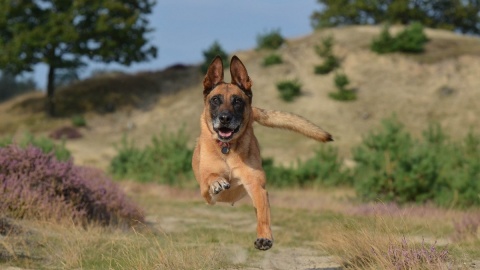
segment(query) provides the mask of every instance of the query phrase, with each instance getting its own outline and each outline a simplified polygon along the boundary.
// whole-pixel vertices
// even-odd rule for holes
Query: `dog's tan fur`
[[[273,245],[273,238],[270,226],[270,209],[267,192],[265,188],[266,178],[262,166],[259,145],[253,130],[254,121],[268,127],[288,129],[322,142],[332,141],[331,135],[302,117],[293,114],[277,111],[265,110],[251,106],[252,83],[243,64],[236,56],[232,57],[230,68],[232,83],[223,83],[223,66],[221,58],[217,56],[211,63],[204,80],[204,99],[205,107],[200,119],[201,131],[193,154],[192,165],[196,179],[199,183],[201,192],[207,203],[212,205],[218,202],[234,203],[248,194],[251,198],[256,211],[257,219],[257,239],[254,244],[257,249],[268,250]],[[238,128],[231,132],[219,133],[215,126],[218,117],[212,118],[216,112],[225,113],[221,118],[226,123],[229,115],[239,110],[238,104],[239,100],[243,101],[242,120]],[[214,97],[220,98],[223,102],[212,103]],[[227,147],[228,153],[222,153],[222,147]],[[222,138],[220,134],[229,135],[228,139]]]

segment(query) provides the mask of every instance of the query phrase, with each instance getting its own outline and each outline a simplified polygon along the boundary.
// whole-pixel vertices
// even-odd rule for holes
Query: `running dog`
[[[233,204],[248,194],[252,199],[257,218],[257,238],[253,245],[260,250],[267,250],[273,246],[273,238],[270,226],[270,210],[268,194],[265,188],[266,177],[262,167],[259,145],[254,133],[253,125],[255,121],[264,126],[291,130],[321,142],[333,141],[332,136],[328,133],[302,117],[293,114],[277,111],[265,110],[252,106],[252,82],[244,65],[236,55],[232,57],[230,67],[231,83],[224,83],[224,70],[221,57],[217,56],[210,65],[203,82],[204,109],[200,119],[201,132],[196,144],[192,160],[192,165],[195,177],[199,184],[201,193],[207,203],[212,205],[218,202],[225,202]]]

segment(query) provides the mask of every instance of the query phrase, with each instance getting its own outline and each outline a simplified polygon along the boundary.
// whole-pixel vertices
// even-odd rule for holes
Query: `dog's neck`
[[[221,147],[221,152],[226,155],[227,154],[229,153],[230,149],[230,143],[228,142],[223,142],[219,140],[217,140],[217,144]]]

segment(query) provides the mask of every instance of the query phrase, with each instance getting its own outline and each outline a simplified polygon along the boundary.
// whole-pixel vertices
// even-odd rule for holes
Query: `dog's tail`
[[[293,131],[304,135],[315,140],[324,142],[333,141],[331,134],[330,134],[306,119],[300,116],[293,114],[284,112],[271,110],[266,110],[254,107],[252,109],[253,113],[253,117],[255,121],[264,126],[275,128],[281,128]]]

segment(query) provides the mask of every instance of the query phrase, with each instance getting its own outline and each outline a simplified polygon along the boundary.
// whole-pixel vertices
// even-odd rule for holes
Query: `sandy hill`
[[[438,122],[455,138],[463,137],[470,129],[480,133],[480,39],[437,30],[425,30],[429,40],[425,53],[418,55],[393,54],[377,55],[369,50],[369,45],[373,37],[379,34],[381,28],[372,26],[355,26],[318,31],[304,37],[289,40],[285,46],[278,50],[285,64],[266,68],[261,65],[263,59],[269,52],[252,50],[234,52],[245,64],[254,83],[254,105],[262,108],[288,111],[304,116],[333,134],[336,141],[332,144],[338,147],[342,156],[348,158],[351,147],[358,144],[364,135],[380,125],[381,120],[395,113],[413,134],[418,135],[432,122]],[[192,147],[199,132],[198,120],[203,106],[201,76],[187,76],[191,83],[183,84],[180,90],[163,95],[146,109],[120,109],[108,114],[86,113],[89,128],[82,130],[84,138],[67,142],[67,147],[73,151],[76,162],[105,168],[115,152],[115,145],[125,133],[139,145],[149,144],[151,136],[159,133],[162,129],[176,130],[183,127],[190,136]],[[287,164],[299,158],[305,158],[312,154],[318,143],[286,131],[269,129],[257,125],[256,132],[263,150],[263,156],[273,156],[276,160]],[[342,69],[348,76],[352,86],[358,90],[358,100],[351,102],[341,102],[330,99],[327,93],[334,91],[333,74],[322,76],[313,74],[314,67],[323,61],[315,54],[314,46],[320,44],[322,38],[332,34],[335,40],[334,53],[342,58]],[[284,79],[299,79],[303,86],[302,96],[291,103],[286,103],[279,98],[275,83]],[[32,119],[27,113],[12,109],[24,96],[0,105],[0,122],[15,121],[16,117],[23,115],[20,119]],[[17,133],[30,128],[29,123],[42,127],[33,130],[39,130],[68,123],[68,119],[51,121],[44,118],[25,121],[13,130]],[[139,78],[131,75],[132,80]]]

